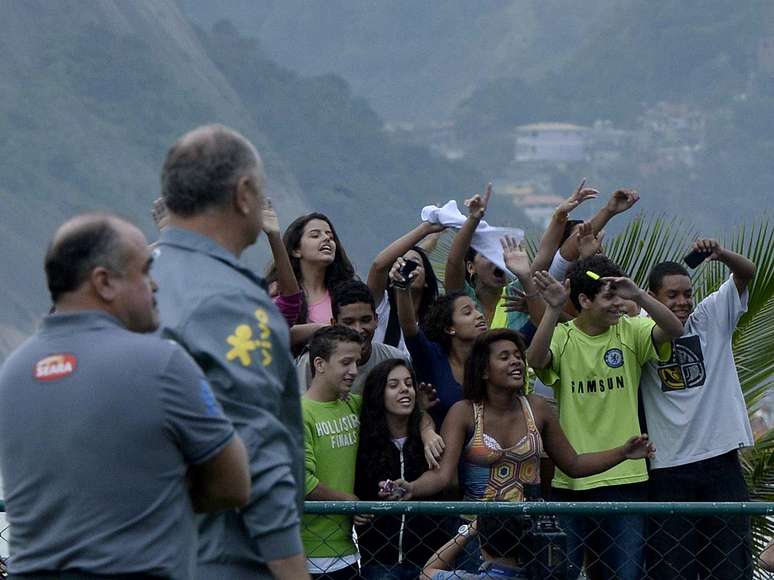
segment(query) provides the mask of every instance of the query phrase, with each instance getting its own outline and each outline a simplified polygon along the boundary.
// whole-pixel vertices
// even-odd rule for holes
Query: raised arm
[[[548,270],[556,252],[559,248],[570,212],[583,202],[597,197],[599,193],[596,189],[585,188],[586,181],[584,178],[574,193],[556,208],[544,233],[532,264],[532,272]]]
[[[603,248],[602,244],[605,234],[604,230],[594,233],[590,222],[585,222],[579,225],[577,232],[577,240],[580,259],[584,259],[603,252]]]
[[[388,281],[389,270],[397,259],[406,253],[428,235],[440,232],[445,228],[441,225],[424,222],[393,242],[381,251],[374,259],[370,268],[367,280],[367,284],[373,296],[377,306],[382,302]]]
[[[530,403],[537,417],[538,424],[542,425],[541,434],[547,454],[562,471],[571,477],[576,478],[585,477],[603,472],[628,459],[652,458],[655,453],[655,446],[648,441],[648,436],[644,434],[632,437],[621,446],[593,453],[578,454],[568,440],[560,424],[555,412],[542,398],[535,396],[530,396]]]
[[[569,280],[565,280],[564,285],[558,282],[545,271],[534,273],[534,280],[538,291],[546,304],[546,308],[531,342],[526,354],[528,364],[534,369],[545,369],[551,365],[552,357],[550,346],[554,330],[561,316],[563,307],[569,297]]]
[[[394,286],[395,290],[395,299],[399,324],[404,337],[407,339],[415,336],[419,333],[419,328],[414,307],[413,299],[410,288],[410,280],[405,288],[398,286]],[[401,276],[400,271],[405,262],[403,258],[399,257],[390,271],[389,277],[391,281],[402,281],[403,277]],[[413,278],[417,272],[412,272],[408,278]]]
[[[506,236],[501,239],[501,244],[503,248],[503,259],[506,266],[519,280],[524,292],[524,296],[527,306],[527,311],[533,324],[538,325],[545,311],[545,303],[540,296],[532,277],[529,260],[526,252],[518,242],[512,237]]]
[[[628,189],[619,189],[612,194],[606,205],[593,216],[591,220],[592,228],[594,235],[598,234],[613,217],[628,210],[638,202],[640,197],[636,191]]]
[[[485,214],[492,192],[491,182],[486,188],[484,195],[477,194],[465,201],[469,214],[466,221],[454,237],[447,259],[444,285],[446,292],[450,292],[463,289],[465,281],[465,256],[470,246],[475,231]]]
[[[590,221],[592,234],[597,237],[611,218],[629,209],[639,200],[639,196],[636,191],[620,189],[614,192],[606,205],[594,215]],[[579,236],[570,236],[562,245],[560,252],[562,257],[568,261],[575,261],[580,257]]]
[[[713,239],[699,239],[693,245],[691,250],[705,252],[709,254],[707,259],[721,262],[729,268],[734,277],[734,282],[740,295],[744,292],[748,285],[755,275],[756,267],[754,263],[744,256],[722,247],[719,242]]]
[[[285,246],[281,237],[278,218],[270,199],[266,198],[264,206],[262,210],[262,218],[263,230],[267,236],[276,267],[278,288],[280,296],[291,296],[299,293],[300,289]]]
[[[631,279],[624,277],[605,277],[600,280],[611,285],[610,290],[625,300],[632,300],[649,314],[656,324],[652,332],[653,342],[659,346],[681,336],[683,332],[683,326],[679,319],[664,305],[644,290],[638,287]]]
[[[424,249],[427,254],[431,254],[435,249],[442,234],[442,231],[438,231],[433,233],[426,236],[419,242],[416,245]]]

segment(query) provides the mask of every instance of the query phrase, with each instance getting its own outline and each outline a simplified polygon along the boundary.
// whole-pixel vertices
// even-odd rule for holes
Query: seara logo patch
[[[51,381],[63,378],[72,374],[75,370],[77,366],[77,361],[76,356],[66,353],[49,356],[37,362],[33,370],[34,378],[40,381]]]

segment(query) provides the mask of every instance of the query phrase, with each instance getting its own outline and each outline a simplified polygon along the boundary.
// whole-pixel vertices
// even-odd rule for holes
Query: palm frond
[[[755,316],[744,319],[744,325],[740,324],[734,337],[733,345],[734,355],[740,380],[750,414],[758,411],[764,398],[770,394],[774,385],[774,297],[770,296],[764,307],[759,308]]]
[[[677,218],[668,219],[664,216],[646,217],[640,215],[632,221],[610,243],[606,244],[605,253],[633,280],[642,287],[646,285],[649,272],[656,263],[666,260],[678,261],[683,256],[693,237],[693,230]]]
[[[443,291],[444,287],[446,259],[449,253],[452,241],[457,230],[447,229],[440,236],[433,251],[429,253],[428,257],[430,261],[439,284],[439,290]]]

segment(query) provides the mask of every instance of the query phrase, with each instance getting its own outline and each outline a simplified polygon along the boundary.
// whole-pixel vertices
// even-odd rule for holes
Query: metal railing
[[[546,502],[503,503],[499,502],[309,502],[305,503],[305,522],[321,518],[331,520],[330,537],[319,537],[314,549],[324,552],[333,545],[340,546],[341,537],[351,537],[355,552],[360,554],[359,569],[367,580],[380,578],[403,579],[421,577],[421,570],[432,557],[434,570],[445,569],[448,578],[460,577],[455,570],[473,572],[482,565],[481,548],[488,553],[487,558],[521,570],[520,579],[563,580],[586,577],[592,580],[629,577],[638,578],[726,578],[733,580],[774,578],[756,565],[757,555],[767,540],[764,530],[774,517],[774,503],[755,502],[735,503],[712,503],[588,502],[580,503]],[[641,518],[644,523],[643,532],[632,539],[632,526],[624,526],[620,535],[610,531],[625,518]],[[8,526],[0,527],[0,556],[7,553]],[[370,522],[355,527],[356,535],[352,535],[352,518],[358,515],[371,515]],[[580,518],[586,523],[583,533],[578,533],[573,522]],[[752,544],[749,531],[755,529],[756,546]],[[5,575],[4,559],[0,557],[0,574]],[[474,532],[464,525],[474,522]],[[0,499],[0,513],[6,509]]]

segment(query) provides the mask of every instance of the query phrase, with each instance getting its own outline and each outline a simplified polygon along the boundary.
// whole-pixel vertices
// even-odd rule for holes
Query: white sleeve
[[[548,271],[552,277],[561,282],[566,278],[567,271],[574,263],[574,261],[565,260],[561,255],[559,250],[557,250]]]
[[[696,309],[696,315],[719,326],[721,331],[728,336],[732,335],[742,315],[747,311],[749,295],[749,291],[745,289],[741,297],[734,282],[732,274],[718,289],[700,302]]]

